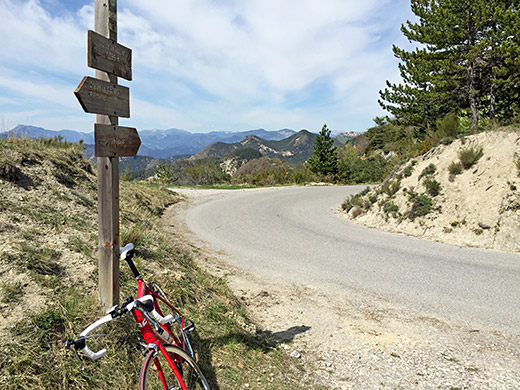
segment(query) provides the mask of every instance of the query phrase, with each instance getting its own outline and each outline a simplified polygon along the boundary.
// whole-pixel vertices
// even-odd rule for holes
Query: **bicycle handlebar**
[[[157,312],[154,307],[152,295],[146,295],[125,305],[118,311],[109,314],[99,319],[90,325],[82,332],[77,340],[71,340],[67,341],[66,346],[74,345],[75,349],[80,349],[89,358],[94,361],[99,359],[107,353],[106,348],[96,352],[91,351],[86,344],[86,339],[88,335],[98,327],[127,312],[137,310],[148,313],[156,321],[161,324],[166,324],[173,321],[174,317],[170,314],[164,317]]]
[[[135,277],[140,279],[140,274],[132,260],[133,255],[133,251],[135,247],[133,243],[129,243],[125,246],[126,247],[120,248],[120,256],[121,260],[126,260]]]
[[[85,337],[89,335],[93,330],[102,325],[112,320],[113,319],[112,315],[108,314],[90,325],[80,334],[80,338],[78,340],[82,338],[85,339]],[[86,344],[86,339],[85,341],[85,346],[81,349],[83,353],[87,356],[92,360],[97,360],[103,356],[107,353],[107,349],[101,349],[100,351],[96,352],[91,351]]]

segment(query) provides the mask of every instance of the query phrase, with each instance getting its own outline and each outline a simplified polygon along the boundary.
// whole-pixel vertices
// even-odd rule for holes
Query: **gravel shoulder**
[[[250,316],[257,325],[257,332],[274,339],[301,363],[302,375],[311,376],[325,387],[335,389],[516,389],[520,380],[520,336],[514,332],[499,332],[484,328],[475,328],[462,321],[451,321],[411,310],[390,298],[346,288],[339,291],[336,286],[323,283],[313,286],[289,282],[280,276],[274,278],[251,274],[228,264],[226,253],[216,251],[188,230],[185,218],[190,207],[220,195],[221,191],[207,191],[179,190],[187,199],[169,208],[163,216],[162,222],[165,229],[192,249],[200,264],[216,275],[225,276],[238,297],[244,302]]]

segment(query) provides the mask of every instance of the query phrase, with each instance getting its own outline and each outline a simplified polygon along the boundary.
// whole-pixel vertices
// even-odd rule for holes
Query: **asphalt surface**
[[[296,187],[241,191],[228,191],[200,197],[193,201],[186,215],[187,227],[199,238],[208,243],[211,248],[225,253],[225,261],[248,272],[289,283],[295,283],[316,287],[325,286],[367,296],[379,297],[420,313],[461,323],[465,326],[520,333],[520,256],[515,254],[442,244],[366,228],[339,216],[337,210],[344,199],[350,194],[360,191],[364,187],[345,186],[341,187]]]

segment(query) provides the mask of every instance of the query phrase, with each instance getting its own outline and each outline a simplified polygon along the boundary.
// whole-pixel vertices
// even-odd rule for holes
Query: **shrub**
[[[368,194],[370,191],[370,187],[367,186],[361,193],[360,191],[360,196],[364,196]]]
[[[351,195],[343,202],[341,206],[342,208],[345,212],[349,212],[352,208],[356,206],[361,207],[363,206],[363,202],[362,198],[359,193],[354,195]]]
[[[385,159],[378,155],[366,158],[362,158],[356,148],[347,144],[345,147],[338,150],[338,179],[344,182],[353,184],[360,183],[367,183],[380,182],[384,177],[387,168],[389,164]]]
[[[430,198],[425,194],[421,194],[414,197],[411,209],[407,214],[407,217],[412,220],[418,217],[426,215],[431,211],[432,206],[432,202]]]
[[[515,164],[519,174],[520,176],[520,158],[517,159]]]
[[[401,180],[399,179],[395,179],[397,180],[389,180],[382,184],[382,192],[391,197],[396,193],[397,193],[400,188]]]
[[[21,162],[22,158],[21,154],[16,151],[12,150],[2,150],[2,153],[0,155],[0,178],[4,179],[8,181],[14,182],[20,174],[20,170],[18,166]]]
[[[389,213],[396,213],[399,211],[399,207],[394,203],[390,201],[388,201],[383,204],[383,209],[384,213],[388,214]]]
[[[466,220],[459,221],[457,220],[455,221],[453,221],[449,224],[453,227],[457,227],[461,225],[466,225]]]
[[[463,170],[463,166],[461,162],[460,161],[458,162],[453,161],[448,167],[448,170],[451,175],[456,175],[461,174]]]
[[[166,184],[172,184],[178,181],[178,178],[175,177],[175,172],[172,167],[169,166],[165,164],[161,164],[157,166],[156,171],[157,178]]]
[[[455,113],[448,113],[444,118],[437,120],[436,124],[437,130],[438,135],[442,137],[457,137],[459,130],[459,116]]]
[[[358,206],[354,206],[350,212],[351,217],[355,219],[356,218],[362,214],[362,208]]]
[[[406,177],[410,177],[412,175],[414,168],[414,166],[410,164],[410,165],[407,166],[404,170],[404,176]]]
[[[428,194],[433,197],[437,196],[440,192],[441,188],[441,185],[437,180],[429,178],[425,178],[424,185]]]
[[[435,164],[431,163],[426,168],[425,167],[421,173],[420,178],[427,175],[432,175],[436,172],[436,168]]]
[[[483,155],[483,148],[480,146],[469,146],[458,151],[458,156],[462,165],[464,169],[468,169],[476,163]]]

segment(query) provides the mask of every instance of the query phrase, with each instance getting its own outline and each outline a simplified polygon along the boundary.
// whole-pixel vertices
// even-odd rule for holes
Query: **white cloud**
[[[12,76],[5,75],[0,67],[0,88],[11,90],[14,96],[15,95],[27,97],[46,102],[50,102],[73,109],[78,107],[78,104],[73,94],[73,91],[66,86],[49,84],[46,82],[36,82],[18,79]]]
[[[37,1],[31,0],[27,2],[0,0],[0,35],[2,43],[2,62],[4,66],[10,64],[28,69],[43,69],[53,73],[63,73],[67,74],[86,65],[86,45],[87,35],[85,30],[71,17],[54,17],[44,10]]]
[[[386,79],[397,81],[396,64],[390,49],[391,42],[402,39],[398,24],[409,17],[408,0],[225,0],[156,0],[152,2],[129,0],[118,4],[118,40],[133,51],[133,82],[121,82],[131,88],[132,119],[141,128],[164,127],[183,127],[189,130],[238,129],[257,127],[271,127],[320,128],[323,121],[338,123],[338,129],[370,125],[370,119],[365,119],[364,125],[359,117],[371,118],[381,113],[377,103],[377,91],[383,87]],[[4,45],[1,53],[0,86],[18,98],[26,97],[37,106],[40,100],[62,105],[68,109],[78,108],[72,93],[83,75],[94,73],[86,67],[86,30],[93,27],[93,6],[85,6],[76,14],[53,15],[37,0],[0,0],[0,39]],[[85,118],[94,119],[79,111],[81,124]]]
[[[299,90],[317,78],[328,76],[349,68],[349,64],[375,38],[369,27],[363,22],[374,9],[375,1],[307,1],[301,2],[273,0],[218,3],[211,1],[182,1],[174,3],[165,0],[154,2],[154,6],[138,1],[131,2],[135,11],[140,11],[141,18],[126,10],[123,17],[133,22],[125,25],[126,35],[133,35],[128,30],[136,30],[133,34],[136,54],[143,53],[147,63],[154,71],[158,70],[192,80],[212,93],[230,100],[238,93],[241,97],[250,97],[261,91],[271,91],[282,94]]]
[[[159,73],[162,79],[172,78],[185,80],[208,93],[216,99],[235,104],[247,102],[251,104],[265,103],[286,104],[290,95],[303,90],[317,80],[326,80],[332,87],[331,91],[338,96],[330,96],[332,101],[343,98],[339,95],[363,92],[368,81],[372,89],[376,81],[382,89],[388,69],[376,64],[388,64],[388,50],[383,52],[377,48],[377,43],[387,25],[377,18],[378,9],[388,5],[388,1],[359,1],[330,0],[318,2],[314,0],[298,1],[280,0],[215,2],[208,0],[187,0],[174,3],[165,0],[154,2],[154,6],[135,0],[130,2],[133,10],[125,10],[123,17],[126,21],[123,34],[132,40],[136,63],[140,63],[139,55],[144,58],[150,75]],[[373,74],[366,71],[373,70],[378,73]]]

